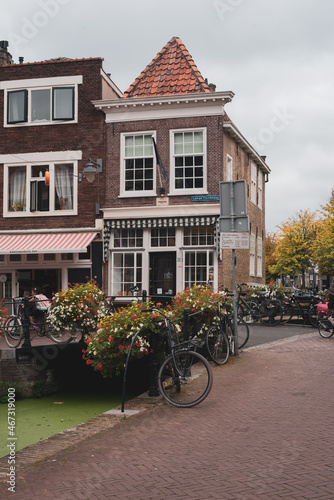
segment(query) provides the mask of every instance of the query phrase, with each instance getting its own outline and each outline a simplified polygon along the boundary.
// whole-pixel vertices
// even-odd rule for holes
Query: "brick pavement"
[[[191,409],[177,409],[160,400],[157,404],[145,405],[146,410],[132,417],[112,422],[102,430],[81,441],[69,443],[70,447],[52,454],[46,458],[28,464],[20,463],[20,451],[16,456],[20,467],[17,473],[15,494],[8,492],[5,482],[0,485],[1,499],[13,498],[17,500],[54,499],[112,499],[131,500],[188,499],[265,500],[334,499],[334,442],[332,438],[331,420],[334,406],[333,378],[334,339],[324,340],[315,331],[304,336],[245,350],[227,365],[214,368],[214,386],[208,398],[201,404]],[[31,446],[22,451],[22,461],[27,460]]]

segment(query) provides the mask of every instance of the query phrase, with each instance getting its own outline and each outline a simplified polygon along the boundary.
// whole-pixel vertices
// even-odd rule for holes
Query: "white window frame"
[[[262,265],[263,247],[263,242],[261,236],[258,236],[257,239],[257,277],[262,277]]]
[[[255,252],[256,238],[255,234],[251,233],[250,235],[249,250],[249,275],[251,276],[255,276]]]
[[[183,250],[183,288],[190,287],[195,283],[186,280],[186,270],[192,266],[186,266],[186,254],[196,254],[196,260],[197,258],[197,254],[202,253],[206,253],[207,257],[206,270],[206,274],[205,281],[197,282],[196,280],[195,284],[203,285],[204,286],[209,284],[212,285],[214,281],[215,275],[215,262],[216,264],[215,251],[212,249],[206,249],[202,248],[202,249],[187,247],[188,248]],[[195,269],[203,266],[199,266],[195,262]],[[212,259],[212,264],[210,264],[210,255]]]
[[[153,186],[152,190],[132,191],[126,191],[125,188],[125,141],[126,137],[144,136],[145,135],[150,136],[156,140],[156,133],[153,131],[140,131],[136,132],[121,133],[120,148],[120,193],[119,197],[130,198],[150,196],[156,196],[156,173],[157,175],[156,158],[154,153],[153,140],[152,143],[153,172]]]
[[[11,127],[34,126],[49,125],[70,124],[78,122],[78,86],[83,83],[83,78],[81,74],[76,76],[49,78],[41,78],[26,80],[17,80],[0,82],[0,90],[4,89],[4,127]],[[52,105],[53,93],[52,89],[57,88],[65,88],[63,87],[74,88],[74,101],[73,106],[74,118],[62,120],[60,119],[52,120]],[[8,93],[14,91],[20,91],[22,90],[26,90],[28,94],[27,99],[27,120],[22,122],[14,123],[7,123],[8,111]],[[36,90],[46,90],[50,90],[51,113],[49,121],[31,121],[31,91]]]
[[[78,159],[81,159],[81,152],[69,152],[42,153],[11,155],[0,156],[0,164],[3,160],[4,166],[3,203],[3,217],[10,218],[27,217],[72,216],[78,214]],[[49,211],[30,211],[31,190],[30,186],[32,178],[31,171],[32,166],[40,166],[48,165],[50,174]],[[73,164],[73,208],[69,210],[54,210],[55,202],[54,190],[55,182],[55,166],[64,163]],[[26,167],[26,209],[23,211],[12,211],[8,210],[8,194],[9,172],[10,167]],[[18,157],[27,161],[17,162]]]
[[[233,179],[233,158],[228,154],[227,153],[226,162],[226,181],[232,181]]]
[[[124,280],[124,271],[125,267],[124,263],[124,259],[126,255],[132,255],[134,260],[133,273],[133,282],[130,283],[136,286],[140,286],[141,290],[143,286],[144,270],[144,251],[127,251],[121,248],[111,252],[111,295],[118,296],[125,296],[125,289],[130,282]],[[123,267],[115,267],[115,257],[118,255],[122,255],[123,261]],[[116,281],[116,269],[121,270],[120,272],[123,273],[120,280]],[[141,283],[136,282],[137,273],[138,269],[141,269]],[[139,254],[141,257],[141,266],[139,266],[137,261]],[[116,290],[116,285],[121,285],[121,290]]]
[[[262,170],[259,169],[258,172],[258,181],[257,192],[258,190],[257,200],[258,208],[262,210],[263,208],[263,174]]]
[[[200,128],[190,128],[174,129],[170,130],[170,190],[169,195],[202,194],[207,194],[207,130],[205,126]],[[175,189],[175,156],[182,156],[174,154],[174,137],[176,133],[181,133],[184,132],[184,133],[191,132],[203,132],[203,153],[201,153],[203,156],[203,188],[195,188]],[[194,156],[193,152],[190,156]]]
[[[251,202],[256,205],[257,203],[257,199],[256,201],[257,195],[257,167],[255,163],[251,162]]]

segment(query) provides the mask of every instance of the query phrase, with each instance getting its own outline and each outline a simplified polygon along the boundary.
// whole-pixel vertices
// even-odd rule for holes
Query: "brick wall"
[[[0,81],[83,75],[83,84],[79,85],[78,94],[79,103],[78,110],[78,123],[70,124],[27,126],[7,128],[3,128],[4,104],[4,91],[0,91],[0,123],[1,131],[0,154],[14,154],[36,152],[82,150],[82,160],[79,164],[79,173],[83,170],[90,156],[93,160],[102,158],[105,164],[104,144],[104,114],[96,109],[91,101],[102,97],[102,84],[100,71],[102,67],[102,59],[60,61],[25,64],[16,64],[8,66],[0,67]],[[28,223],[30,229],[37,229],[47,227],[59,228],[68,227],[90,227],[95,225],[95,204],[97,200],[98,184],[97,179],[91,184],[84,180],[78,184],[78,216],[54,217],[31,217]],[[0,217],[0,229],[12,230],[27,226],[27,218],[4,219]],[[100,201],[103,206],[104,189],[105,183],[100,173],[99,183],[100,187]],[[3,190],[0,189],[0,212],[2,215],[3,199]],[[3,169],[0,164],[0,182],[3,186]]]

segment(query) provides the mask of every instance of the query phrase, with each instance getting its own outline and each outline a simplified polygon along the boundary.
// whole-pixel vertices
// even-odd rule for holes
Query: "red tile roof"
[[[129,97],[150,96],[192,93],[211,92],[210,87],[203,78],[187,49],[179,38],[173,37],[164,47],[124,93],[123,97]]]

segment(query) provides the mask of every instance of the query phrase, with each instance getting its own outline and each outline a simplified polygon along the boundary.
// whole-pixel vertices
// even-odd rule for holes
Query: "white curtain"
[[[56,195],[58,199],[59,207],[60,209],[69,210],[73,209],[73,165],[63,164],[65,165],[55,165],[55,183]]]
[[[22,211],[26,209],[26,167],[11,167],[9,170],[9,194],[8,209],[11,211]]]

